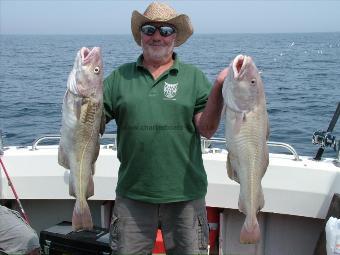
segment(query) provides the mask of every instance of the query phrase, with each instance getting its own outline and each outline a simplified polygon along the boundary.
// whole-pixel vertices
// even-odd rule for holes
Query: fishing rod
[[[14,186],[10,178],[6,168],[1,158],[4,153],[3,154],[2,143],[2,138],[1,129],[0,132],[0,161],[1,167],[4,171],[8,181],[9,186],[10,186],[14,195],[19,207],[19,209],[24,219],[28,225],[30,225],[28,217],[25,211],[24,210],[22,205],[20,201]]]
[[[320,160],[326,146],[333,146],[334,150],[336,147],[336,143],[335,138],[336,137],[331,134],[339,117],[340,113],[340,102],[338,102],[337,108],[326,131],[320,130],[314,132],[313,137],[313,141],[312,139],[313,144],[320,144],[320,148],[319,148],[315,157],[314,156],[314,160]]]

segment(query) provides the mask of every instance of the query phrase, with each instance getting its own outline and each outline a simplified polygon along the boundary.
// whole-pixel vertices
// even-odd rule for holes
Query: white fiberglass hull
[[[294,160],[294,156],[282,154],[270,154],[270,163],[262,182],[265,199],[265,206],[261,211],[325,219],[329,205],[334,193],[340,193],[340,170],[333,159],[325,159],[317,161],[307,157],[300,157],[299,161]],[[39,146],[36,151],[28,147],[21,148],[13,147],[8,147],[2,158],[20,199],[73,199],[68,192],[69,171],[57,164],[57,146]],[[208,192],[206,198],[207,206],[238,209],[239,184],[227,177],[226,165],[227,151],[221,150],[202,154],[208,178]],[[101,146],[100,155],[97,161],[94,178],[95,188],[95,194],[89,200],[114,200],[119,164],[115,151],[108,146]],[[0,199],[14,199],[13,193],[8,184],[5,174],[1,170],[0,175]]]
[[[220,254],[239,254],[248,255],[253,254],[298,255],[313,254],[316,243],[323,228],[324,220],[334,193],[340,193],[340,180],[339,165],[334,159],[324,159],[320,161],[315,161],[308,157],[302,157],[296,161],[292,155],[280,154],[270,154],[270,163],[262,182],[265,200],[265,206],[258,215],[262,235],[260,244],[254,245],[240,245],[238,241],[240,230],[244,220],[244,215],[238,211],[239,184],[229,179],[227,175],[226,165],[227,151],[218,149],[206,149],[202,155],[208,178],[208,192],[206,198],[207,206],[221,208],[220,223]],[[38,232],[62,221],[71,221],[74,199],[68,194],[69,171],[58,165],[57,159],[58,145],[50,146],[38,146],[35,151],[30,147],[9,147],[5,148],[4,154],[1,158],[34,228]],[[95,225],[107,227],[109,222],[112,202],[115,198],[115,193],[119,164],[113,145],[102,145],[97,163],[94,178],[95,191],[89,202],[93,219]],[[3,170],[0,170],[0,199],[14,200],[14,196]]]

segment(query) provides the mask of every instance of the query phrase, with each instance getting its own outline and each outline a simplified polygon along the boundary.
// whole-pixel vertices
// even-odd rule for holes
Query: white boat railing
[[[267,144],[268,146],[275,147],[279,147],[287,149],[294,157],[295,162],[296,161],[301,161],[297,152],[291,145],[284,143],[280,142],[268,141]],[[202,138],[202,151],[204,152],[206,149],[213,148],[213,144],[225,144],[226,142],[227,141],[223,138],[217,138],[214,137],[210,139]]]
[[[51,134],[47,135],[43,135],[39,137],[33,141],[31,150],[37,150],[37,147],[39,143],[45,140],[60,140],[60,135],[56,135]]]
[[[31,150],[33,150],[33,151],[38,149],[37,147],[42,141],[51,140],[60,140],[61,136],[57,134],[46,134],[48,135],[43,135],[34,140],[32,144]],[[101,139],[112,139],[113,141],[113,147],[109,147],[112,148],[116,148],[117,144],[117,134],[103,134],[101,137]]]
[[[294,160],[299,161],[300,161],[299,155],[298,154],[294,148],[290,145],[285,143],[270,141],[267,141],[267,145],[270,146],[275,147],[279,147],[287,149],[293,154],[294,158]]]
[[[226,140],[223,138],[214,137],[210,139],[207,139],[203,137],[201,139],[202,149],[203,153],[208,149],[213,149],[213,145],[220,144],[225,144]],[[294,160],[299,161],[300,159],[298,154],[294,148],[290,145],[286,143],[276,142],[272,141],[268,141],[266,145],[273,147],[279,147],[287,149],[294,157]],[[45,135],[41,136],[35,140],[34,141],[31,150],[37,150],[37,147],[40,142],[47,140],[60,140],[60,135],[54,134],[48,134],[50,135]],[[117,147],[117,134],[105,134],[101,136],[101,139],[112,139],[112,143],[108,147],[116,151]]]

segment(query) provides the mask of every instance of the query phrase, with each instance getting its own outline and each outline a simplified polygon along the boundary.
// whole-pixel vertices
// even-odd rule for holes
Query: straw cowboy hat
[[[147,8],[143,14],[142,14],[135,10],[132,14],[131,21],[131,27],[132,33],[137,44],[141,47],[141,35],[140,28],[143,24],[151,22],[161,22],[167,23],[173,25],[176,29],[176,35],[175,46],[179,46],[185,42],[193,33],[193,29],[192,25],[188,16],[184,14],[177,14],[175,10],[166,4],[157,2],[152,2]]]

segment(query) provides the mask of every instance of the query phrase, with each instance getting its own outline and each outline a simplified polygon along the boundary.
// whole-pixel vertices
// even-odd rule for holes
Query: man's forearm
[[[199,131],[201,135],[207,138],[211,138],[214,134],[218,128],[220,120],[223,107],[223,102],[222,89],[225,78],[228,72],[228,67],[220,72],[214,84],[211,92],[209,96],[207,104],[203,112],[195,116],[195,121]]]
[[[221,86],[215,84],[212,90],[210,95],[206,106],[200,117],[198,125],[199,127],[199,131],[201,135],[207,138],[211,138],[216,131],[219,125],[221,114],[221,113],[223,106],[223,99],[221,91]]]

